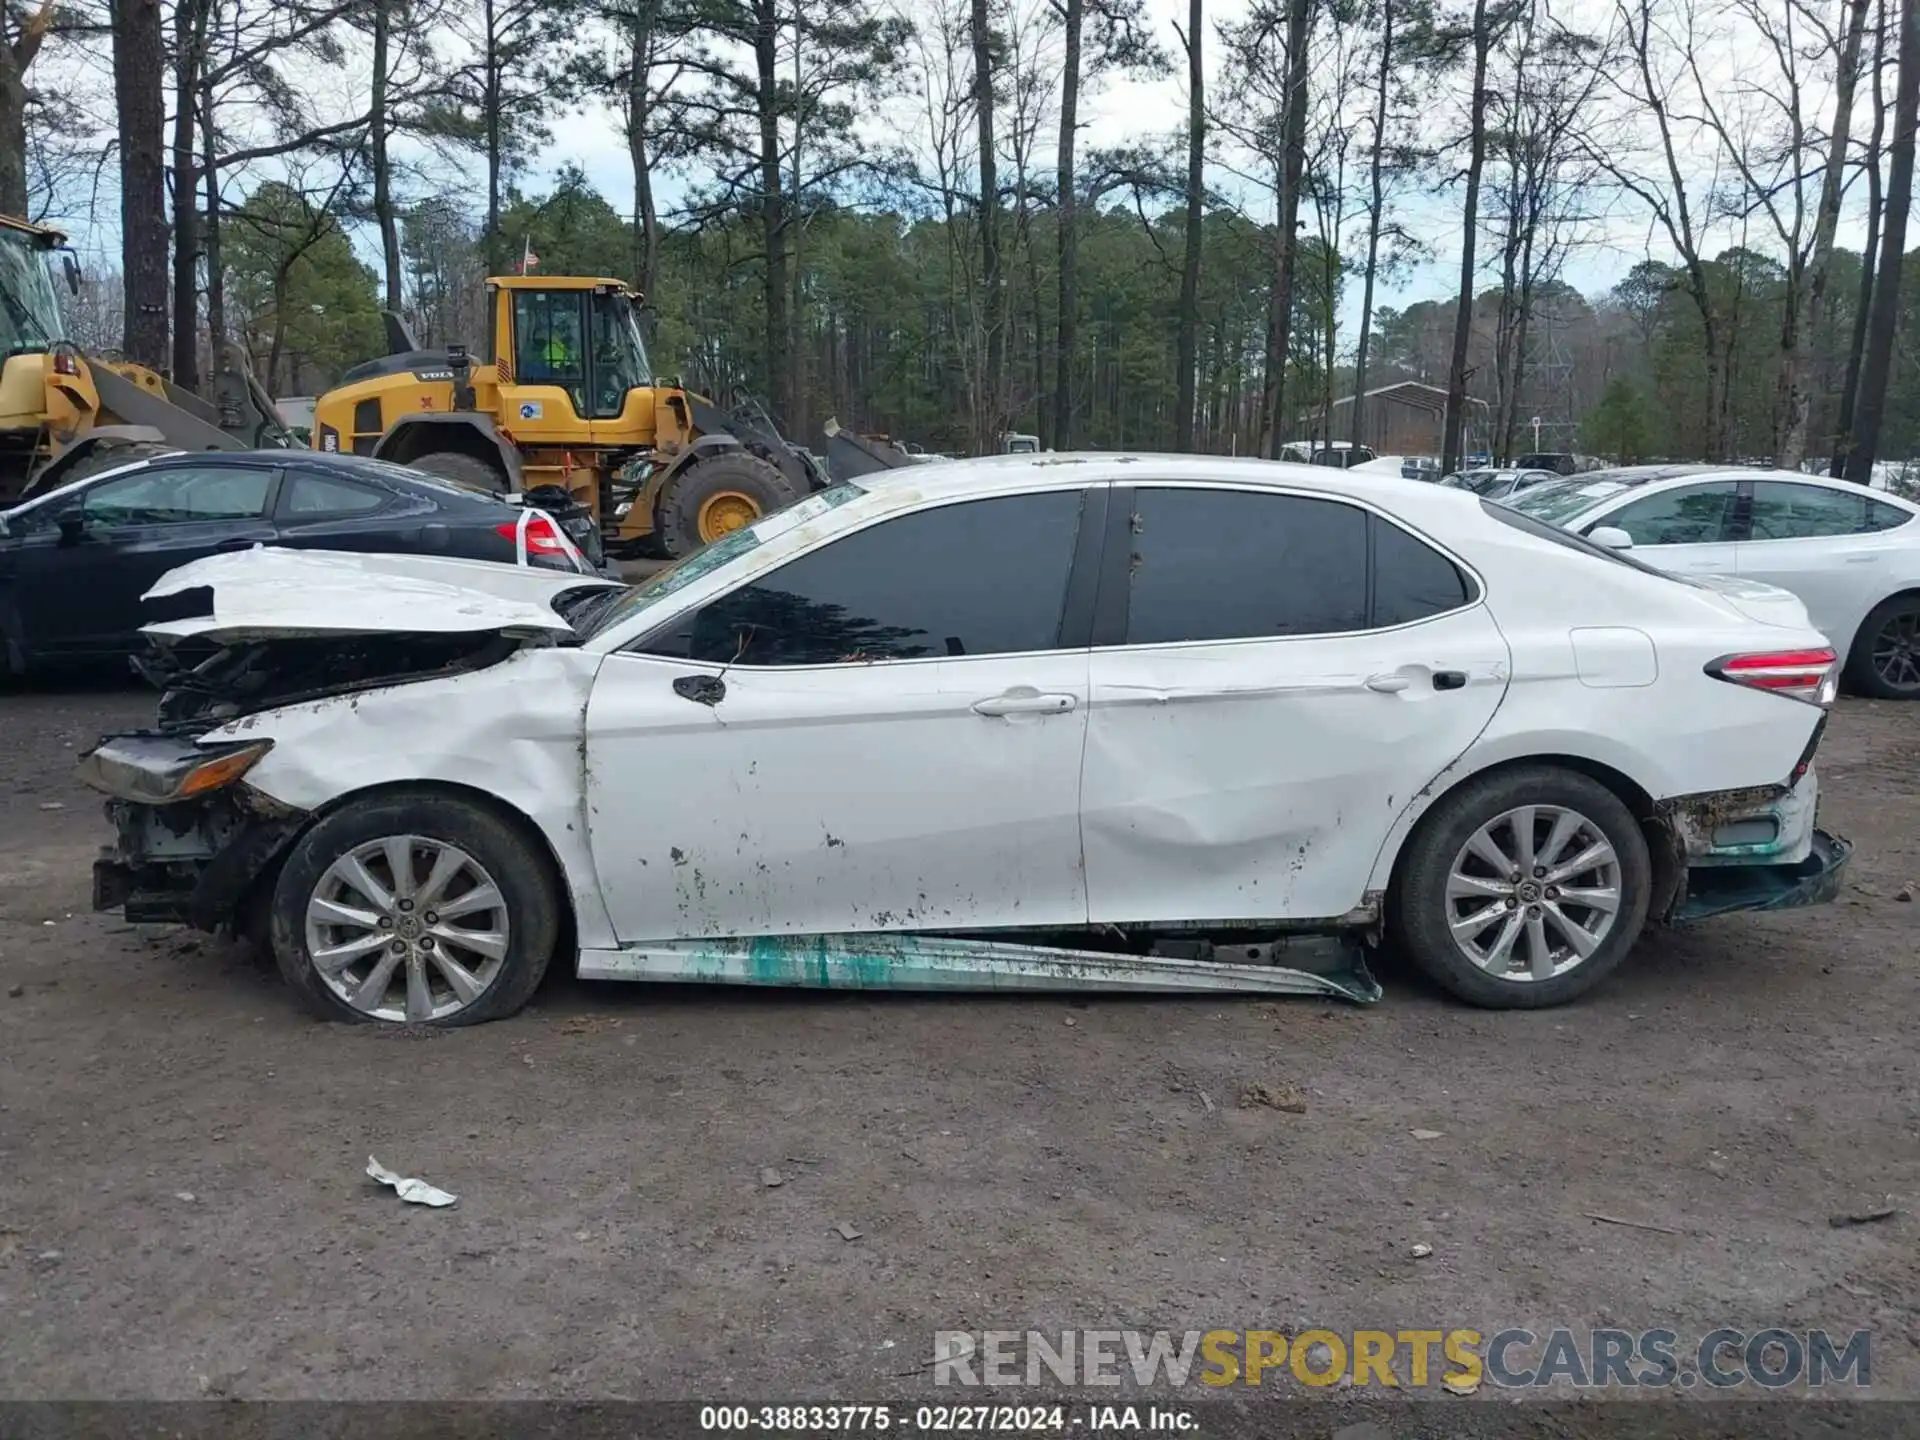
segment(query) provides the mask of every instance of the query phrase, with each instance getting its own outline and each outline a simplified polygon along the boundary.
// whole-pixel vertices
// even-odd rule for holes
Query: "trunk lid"
[[[494,633],[512,636],[570,639],[575,632],[553,603],[564,594],[624,588],[619,582],[578,574],[465,559],[258,547],[197,560],[167,573],[141,598],[146,601],[174,599],[200,589],[211,590],[210,613],[156,621],[143,626],[143,633],[161,643],[199,638],[221,644],[263,639],[357,635],[449,635]]]
[[[1688,573],[1681,578],[1713,593],[1726,604],[1747,619],[1773,626],[1805,630],[1813,628],[1804,604],[1795,594],[1780,587],[1744,577]]]

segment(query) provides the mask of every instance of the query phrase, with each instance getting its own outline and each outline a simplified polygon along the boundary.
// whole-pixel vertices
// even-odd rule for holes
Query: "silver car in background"
[[[1565,528],[1670,572],[1759,580],[1791,591],[1803,601],[1812,620],[1842,657],[1845,678],[1856,691],[1881,698],[1920,698],[1920,523],[1920,508],[1905,499],[1842,481],[1781,470],[1700,465],[1671,465],[1613,469],[1583,474],[1526,489],[1503,502],[1526,515]]]

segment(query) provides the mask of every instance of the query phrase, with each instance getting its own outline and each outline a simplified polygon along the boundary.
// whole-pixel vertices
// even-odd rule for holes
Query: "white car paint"
[[[506,566],[482,560],[255,546],[248,550],[210,556],[168,572],[141,597],[147,601],[207,586],[213,593],[212,615],[156,623],[142,628],[151,635],[223,641],[270,635],[316,635],[391,632],[542,632],[571,635],[570,628],[547,603],[562,593],[589,588],[620,588],[618,581],[524,565]]]
[[[1763,623],[1746,606],[1792,620],[1761,591],[1743,599],[1586,553],[1496,519],[1470,494],[1330,469],[1199,457],[1020,456],[893,472],[867,488],[837,487],[734,536],[633,592],[584,644],[531,647],[489,668],[251,714],[203,738],[274,740],[245,783],[283,804],[314,811],[380,783],[439,782],[489,793],[529,818],[554,851],[573,901],[583,968],[607,974],[700,938],[1214,920],[1331,921],[1365,910],[1387,885],[1404,838],[1432,802],[1466,777],[1507,760],[1566,756],[1615,769],[1655,800],[1781,782],[1807,746],[1818,709],[1707,677],[1704,666],[1729,653],[1818,644],[1803,623]],[[900,514],[992,495],[1146,482],[1338,497],[1385,515],[1466,564],[1479,592],[1463,609],[1390,629],[1350,634],[756,669],[620,653],[632,642],[797,556]],[[212,573],[218,633],[466,629],[484,620],[564,635],[540,595],[593,582],[476,567],[529,582],[509,596],[480,585],[468,562],[406,559],[404,604],[354,603],[346,576],[358,569],[369,597],[400,577],[359,557],[329,557],[326,589],[295,589],[302,555],[266,551]],[[726,698],[710,706],[681,697],[673,682],[724,678]],[[1776,859],[1802,858],[1811,842],[1811,801]],[[1653,679],[1625,644],[1624,631],[1647,636],[1658,659]],[[1436,693],[1431,673],[1460,670],[1462,689]]]
[[[1845,662],[1869,613],[1887,597],[1920,588],[1920,523],[1909,522],[1896,528],[1845,535],[1672,544],[1635,543],[1630,553],[1646,563],[1675,573],[1766,584],[1790,591],[1804,603],[1808,617]],[[1550,489],[1524,491],[1506,501],[1518,510],[1547,518],[1539,507],[1567,501],[1553,513],[1552,524],[1586,535],[1619,519],[1629,508],[1655,497],[1701,486],[1750,482],[1787,484],[1857,498],[1862,487],[1823,477],[1787,471],[1727,467],[1629,485],[1598,472]],[[1920,505],[1878,490],[1872,500],[1920,518]]]

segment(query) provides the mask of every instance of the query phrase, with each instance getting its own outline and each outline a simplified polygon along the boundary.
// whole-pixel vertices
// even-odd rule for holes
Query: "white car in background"
[[[1895,496],[1837,480],[1777,470],[1696,465],[1635,467],[1587,473],[1519,492],[1505,502],[1524,513],[1678,574],[1742,577],[1783,587],[1802,599],[1811,620],[1840,655],[1845,677],[1860,692],[1883,698],[1920,698],[1920,523],[1920,506]]]
[[[711,545],[638,587],[501,568],[478,590],[468,570],[428,560],[261,553],[211,558],[170,574],[159,593],[210,596],[204,612],[155,625],[157,675],[183,645],[155,730],[107,738],[80,762],[84,778],[109,795],[116,842],[95,868],[95,907],[260,935],[296,992],[335,1018],[456,1026],[510,1014],[528,999],[559,944],[583,977],[862,987],[1256,991],[1378,997],[1356,941],[1389,935],[1445,988],[1477,1005],[1532,1008],[1578,996],[1623,960],[1647,921],[1831,900],[1848,850],[1816,828],[1813,759],[1833,689],[1834,657],[1792,596],[1767,586],[1677,580],[1470,494],[1334,469],[1192,456],[1011,456],[897,470],[835,486]]]
[[[1488,499],[1502,500],[1534,486],[1557,481],[1563,478],[1558,472],[1535,468],[1509,468],[1486,467],[1456,472],[1446,476],[1438,482],[1448,488],[1464,489]]]

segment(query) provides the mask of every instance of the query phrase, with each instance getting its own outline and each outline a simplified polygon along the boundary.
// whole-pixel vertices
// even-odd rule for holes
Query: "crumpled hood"
[[[249,550],[212,556],[167,572],[142,598],[157,599],[204,587],[212,589],[212,615],[156,622],[143,627],[143,633],[159,638],[233,641],[254,638],[359,634],[573,633],[550,603],[563,592],[621,587],[618,582],[583,575],[464,559],[256,547]]]

